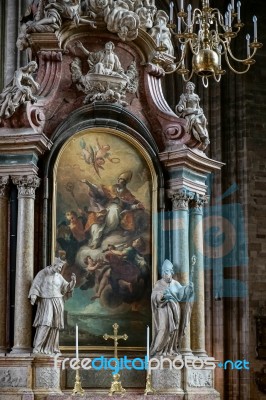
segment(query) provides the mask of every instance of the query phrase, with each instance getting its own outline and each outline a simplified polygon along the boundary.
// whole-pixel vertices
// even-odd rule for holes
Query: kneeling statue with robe
[[[64,301],[72,295],[76,282],[76,278],[75,274],[72,274],[70,282],[66,281],[60,273],[65,262],[59,258],[55,258],[54,262],[51,266],[47,266],[39,272],[34,279],[30,288],[29,297],[32,305],[37,304],[37,310],[33,326],[36,327],[36,331],[33,344],[34,346],[33,353],[40,353],[48,355],[53,355],[60,353],[59,346],[59,331],[64,328]]]
[[[152,311],[154,323],[154,337],[151,345],[150,352],[151,356],[174,356],[180,354],[180,345],[182,337],[185,335],[185,329],[189,322],[192,308],[194,291],[192,281],[189,285],[183,286],[177,281],[172,278],[174,272],[173,269],[173,265],[169,260],[165,260],[162,267],[162,279],[158,280],[152,292],[151,301]]]

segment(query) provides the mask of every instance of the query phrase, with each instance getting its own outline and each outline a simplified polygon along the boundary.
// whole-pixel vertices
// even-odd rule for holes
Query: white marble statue
[[[154,325],[154,335],[150,350],[151,356],[158,356],[162,355],[166,356],[179,355],[180,342],[185,333],[185,329],[189,321],[191,312],[193,295],[193,284],[191,281],[189,285],[183,286],[177,281],[172,279],[173,273],[173,265],[169,260],[165,260],[162,267],[162,279],[158,280],[153,289],[151,297],[151,302]],[[188,307],[181,307],[181,302],[184,306],[188,305]]]
[[[175,109],[177,115],[187,120],[188,128],[192,133],[195,138],[203,144],[203,150],[207,147],[210,142],[207,127],[207,120],[204,114],[203,109],[199,106],[200,99],[198,95],[194,93],[195,86],[193,82],[188,82],[186,85],[186,93],[184,93],[180,96],[180,100]]]
[[[24,103],[29,101],[33,103],[37,101],[37,98],[32,94],[39,89],[39,84],[33,79],[32,75],[37,69],[37,64],[34,60],[25,66],[20,68],[15,72],[13,80],[5,87],[0,95],[0,121],[1,123],[1,118],[6,119],[11,117],[19,106]]]
[[[66,281],[62,276],[60,272],[65,262],[59,258],[55,258],[54,263],[50,266],[48,266],[43,269],[37,274],[32,283],[29,293],[29,297],[32,305],[37,304],[37,311],[33,325],[36,329],[33,346],[34,345],[33,353],[41,353],[47,355],[52,355],[60,353],[59,346],[59,331],[64,328],[64,300],[70,297],[75,286],[76,282],[76,278],[75,274],[72,274],[70,282]]]
[[[166,48],[165,52],[173,56],[174,54],[174,48],[172,42],[172,36],[170,31],[167,25],[169,18],[165,11],[161,10],[158,10],[155,16],[154,26],[148,31],[149,34],[154,40],[157,44],[158,41],[166,47]]]

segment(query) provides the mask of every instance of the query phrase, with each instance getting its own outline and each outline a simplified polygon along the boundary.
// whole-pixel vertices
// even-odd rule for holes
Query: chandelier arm
[[[238,59],[233,55],[230,47],[227,47],[227,50],[229,54],[233,60],[239,62],[243,62],[247,60],[252,59],[252,58],[256,53],[257,49],[255,48],[254,48],[252,53],[248,58],[244,59]]]
[[[225,58],[229,68],[235,73],[238,74],[245,74],[250,69],[250,65],[247,65],[246,69],[242,71],[238,71],[233,68],[230,63],[227,53],[225,53]]]
[[[212,15],[213,19],[216,13],[217,15],[217,20],[219,24],[219,26],[221,26],[225,31],[224,19],[223,21],[223,16],[219,10],[218,8],[216,8],[212,9],[212,11],[213,17]]]
[[[194,73],[194,71],[192,70],[190,75],[188,79],[187,80],[184,76],[184,74],[182,74],[182,79],[183,77],[184,82],[186,82],[190,81]]]
[[[184,58],[180,59],[179,63],[177,65],[174,70],[169,71],[165,71],[165,74],[171,74],[175,72],[179,69],[182,64],[183,59]]]
[[[221,79],[221,75],[218,75],[218,78],[214,73],[213,77],[216,82],[219,83]]]
[[[192,53],[194,54],[192,55],[197,55],[199,51],[199,48],[198,51],[195,51],[192,44],[192,40],[190,38],[188,42],[188,43]]]

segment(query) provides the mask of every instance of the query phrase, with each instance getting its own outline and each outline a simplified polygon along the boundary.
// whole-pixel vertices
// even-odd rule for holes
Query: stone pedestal
[[[47,394],[54,395],[62,395],[61,386],[61,362],[59,359],[55,364],[54,358],[47,356],[35,356],[33,363],[33,384],[34,400],[42,400]]]
[[[168,395],[175,394],[175,399],[198,400],[204,399],[211,400],[220,400],[220,395],[214,388],[214,375],[215,369],[210,369],[210,365],[205,364],[205,359],[200,359],[192,357],[181,359],[175,363],[173,358],[170,360],[174,363],[170,365],[168,361],[164,363],[165,368],[155,369],[151,369],[152,387],[156,390],[156,394]],[[214,359],[208,358],[208,361],[212,360],[214,366]]]
[[[0,400],[34,400],[34,395],[32,389],[32,368],[31,370],[32,357],[11,357],[7,356],[0,358]]]

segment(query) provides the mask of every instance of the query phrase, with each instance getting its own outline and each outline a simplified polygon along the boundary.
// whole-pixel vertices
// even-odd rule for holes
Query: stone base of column
[[[9,354],[9,356],[23,356],[27,357],[32,356],[32,351],[33,351],[32,347],[23,348],[21,347],[16,347],[14,346]]]
[[[6,352],[6,348],[4,347],[0,347],[0,357],[3,356],[5,356]]]
[[[203,357],[208,357],[208,356],[205,349],[200,349],[196,350],[193,350],[193,355],[196,357],[201,357],[205,358]]]
[[[31,367],[32,361],[32,357],[11,357],[7,356],[5,357],[0,357],[0,400],[34,400],[34,395],[32,389],[32,372]]]

